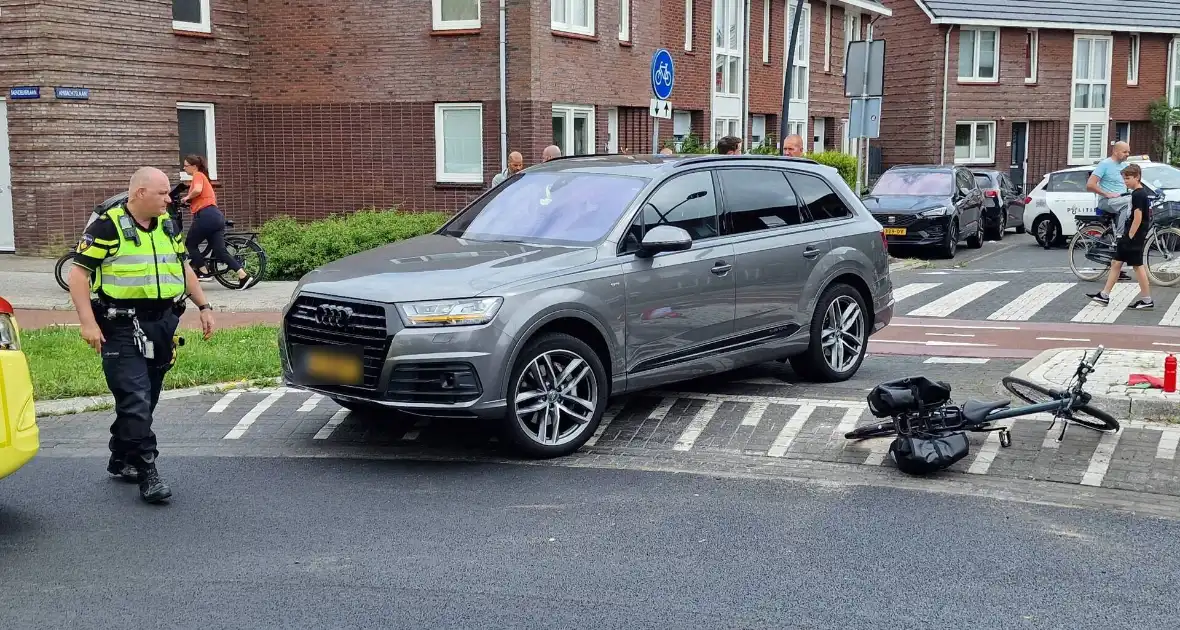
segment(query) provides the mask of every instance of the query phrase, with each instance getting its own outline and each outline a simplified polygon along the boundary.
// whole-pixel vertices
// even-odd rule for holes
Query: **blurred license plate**
[[[906,228],[895,228],[885,227],[884,230],[884,234],[888,236],[891,235],[900,236],[904,236],[907,232]]]
[[[302,370],[305,377],[314,382],[322,384],[345,385],[363,385],[363,351],[360,347],[343,346],[337,347],[305,346],[302,355]]]

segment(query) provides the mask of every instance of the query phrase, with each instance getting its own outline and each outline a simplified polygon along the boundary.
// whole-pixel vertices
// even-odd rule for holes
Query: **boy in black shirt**
[[[1091,299],[1104,305],[1109,304],[1109,293],[1118,280],[1123,263],[1132,266],[1141,292],[1137,300],[1126,307],[1138,310],[1154,308],[1154,303],[1150,295],[1150,286],[1143,262],[1145,243],[1151,220],[1151,213],[1148,195],[1141,182],[1141,168],[1136,164],[1128,164],[1122,171],[1124,182],[1131,193],[1130,216],[1124,226],[1125,233],[1119,234],[1106,285],[1102,291],[1092,294],[1087,294]]]

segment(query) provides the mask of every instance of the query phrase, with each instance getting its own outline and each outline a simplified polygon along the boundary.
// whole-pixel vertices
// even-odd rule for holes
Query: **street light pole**
[[[780,155],[785,144],[785,140],[788,135],[788,121],[791,83],[793,79],[793,64],[801,19],[804,0],[797,0],[795,10],[787,56],[785,60],[785,70],[782,101],[782,113],[780,119],[780,128],[779,147]],[[791,0],[787,0],[788,7]]]

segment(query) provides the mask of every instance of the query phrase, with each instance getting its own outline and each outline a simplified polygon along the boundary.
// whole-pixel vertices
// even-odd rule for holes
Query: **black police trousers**
[[[146,359],[137,347],[134,337],[134,325],[129,317],[118,317],[108,320],[96,309],[98,323],[105,339],[101,346],[102,364],[107,384],[114,397],[116,418],[110,429],[112,436],[109,442],[109,448],[115,457],[133,464],[153,464],[158,456],[156,437],[152,429],[153,414],[161,393],[165,375],[171,367],[174,335],[179,323],[179,316],[170,310],[156,318],[139,316],[140,327],[154,346],[154,359]]]

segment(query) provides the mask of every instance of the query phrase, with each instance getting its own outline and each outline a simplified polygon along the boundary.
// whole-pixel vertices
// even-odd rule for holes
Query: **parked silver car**
[[[536,165],[482,195],[435,233],[384,246],[325,265],[302,278],[284,312],[280,343],[285,383],[321,393],[355,411],[390,408],[421,415],[488,418],[500,421],[508,443],[530,457],[553,457],[574,452],[596,431],[609,397],[774,360],[788,360],[800,375],[823,381],[847,380],[860,368],[870,335],[889,324],[894,304],[883,231],[835,169],[804,159],[757,156],[607,156],[567,157]]]

